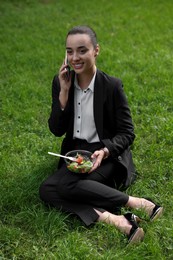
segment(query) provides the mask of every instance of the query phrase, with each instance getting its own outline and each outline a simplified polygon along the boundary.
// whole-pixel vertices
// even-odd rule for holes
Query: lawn
[[[172,207],[173,195],[173,92],[172,88],[173,76],[173,21],[172,17],[173,9],[173,0],[94,0],[90,1],[46,0],[0,0],[0,86],[1,90],[0,101],[1,110],[0,131],[0,155],[1,159],[0,180],[0,259],[67,260],[123,260],[154,259],[169,260],[173,259],[173,211]],[[131,110],[135,128],[136,138],[132,148],[134,160],[138,171],[137,181],[126,191],[131,195],[150,197],[164,206],[164,215],[154,223],[145,222],[141,224],[146,233],[144,241],[138,245],[128,247],[126,237],[114,228],[100,223],[87,228],[77,219],[52,209],[46,208],[40,200],[38,194],[39,186],[44,179],[53,172],[57,164],[57,158],[47,155],[48,151],[59,152],[61,141],[52,135],[48,129],[47,120],[49,116],[51,104],[51,85],[53,77],[57,72],[64,56],[65,37],[68,30],[77,24],[87,24],[94,28],[97,33],[101,49],[97,64],[98,68],[110,74],[122,79]]]

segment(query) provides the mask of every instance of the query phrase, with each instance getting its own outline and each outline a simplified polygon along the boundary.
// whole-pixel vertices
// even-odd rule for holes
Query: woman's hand
[[[59,75],[58,78],[59,76],[60,88],[61,88],[59,96],[59,100],[61,105],[61,109],[62,108],[64,109],[67,103],[69,92],[71,85],[71,76],[70,74],[68,78],[67,75],[68,69],[68,65],[63,63],[59,71]]]
[[[104,159],[105,155],[105,153],[103,149],[101,150],[97,150],[92,154],[91,158],[95,160],[93,161],[95,161],[93,166],[92,169],[87,173],[91,173],[92,172],[100,166],[103,159]]]
[[[66,64],[63,63],[61,67],[60,68],[59,72],[58,76],[59,74],[59,78],[61,89],[61,90],[68,91],[70,89],[71,83],[71,79],[70,74],[68,78],[67,76],[68,70],[68,66],[70,65]]]

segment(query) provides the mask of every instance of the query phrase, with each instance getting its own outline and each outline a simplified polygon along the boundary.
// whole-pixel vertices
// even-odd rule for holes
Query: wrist
[[[59,96],[59,100],[61,108],[61,110],[65,109],[68,99],[68,92],[60,91]]]
[[[69,91],[69,89],[64,89],[62,88],[59,93],[59,97],[63,97],[61,98],[66,97],[64,98],[68,97]]]
[[[104,153],[104,155],[103,159],[104,159],[108,158],[109,154],[109,150],[105,147],[101,149]]]

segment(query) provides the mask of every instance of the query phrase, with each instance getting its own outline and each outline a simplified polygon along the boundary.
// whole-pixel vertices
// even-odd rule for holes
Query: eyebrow
[[[86,48],[87,50],[87,47],[85,46],[80,46],[76,48],[79,49]],[[69,47],[66,47],[66,50],[71,50],[73,48]]]

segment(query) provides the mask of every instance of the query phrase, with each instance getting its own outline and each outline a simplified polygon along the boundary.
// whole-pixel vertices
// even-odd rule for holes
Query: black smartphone
[[[65,52],[65,60],[64,64],[69,66],[66,67],[67,70],[66,75],[67,80],[71,79],[70,78],[70,68],[67,57],[67,52]]]

